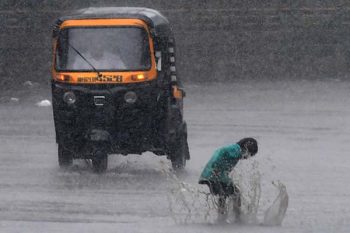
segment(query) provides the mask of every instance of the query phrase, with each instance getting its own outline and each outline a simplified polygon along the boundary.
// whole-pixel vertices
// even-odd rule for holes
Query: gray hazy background
[[[267,1],[257,0],[253,1],[233,0],[208,1],[182,0],[165,1],[161,0],[137,0],[133,1],[121,0],[78,0],[74,1],[62,0],[0,0],[0,78],[1,90],[16,87],[28,80],[45,84],[49,83],[50,78],[51,52],[51,30],[54,19],[70,10],[93,6],[138,6],[154,8],[163,13],[171,22],[177,39],[178,69],[185,82],[212,81],[222,81],[251,78],[258,79],[266,78],[273,79],[321,79],[334,78],[347,79],[349,69],[350,57],[349,43],[350,21],[349,11],[350,3],[344,0],[277,0]]]

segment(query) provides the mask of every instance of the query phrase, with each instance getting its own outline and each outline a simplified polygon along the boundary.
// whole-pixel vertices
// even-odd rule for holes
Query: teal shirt
[[[233,183],[229,176],[229,174],[236,165],[241,157],[241,147],[237,144],[233,144],[221,148],[216,150],[211,158],[206,165],[200,177],[200,181],[222,182],[228,184]]]

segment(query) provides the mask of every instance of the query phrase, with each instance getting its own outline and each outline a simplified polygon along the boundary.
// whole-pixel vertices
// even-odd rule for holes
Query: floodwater
[[[1,101],[0,109],[0,232],[173,232],[277,232],[350,232],[350,162],[349,158],[350,144],[350,82],[333,79],[320,81],[263,81],[240,81],[230,84],[186,85],[187,96],[185,100],[185,115],[188,125],[191,158],[184,173],[174,176],[165,157],[158,157],[150,153],[129,156],[109,155],[109,167],[105,174],[94,174],[89,163],[85,161],[75,161],[72,168],[65,170],[58,169],[57,156],[51,107],[38,107],[35,102],[50,97],[48,91],[29,97],[21,96],[19,100]],[[272,182],[281,182],[286,186],[289,196],[289,206],[282,226],[269,227],[256,224],[216,224],[215,213],[211,212],[212,218],[203,217],[209,210],[202,198],[208,190],[197,184],[198,176],[212,153],[217,147],[235,142],[246,136],[256,137],[259,143],[259,154],[249,161],[240,161],[235,172],[235,179],[248,180],[258,172],[261,194],[257,216],[258,223],[262,221],[264,212],[278,195]],[[191,188],[182,190],[189,193],[187,200],[173,201],[180,183]],[[246,194],[251,191],[248,186],[243,190]]]

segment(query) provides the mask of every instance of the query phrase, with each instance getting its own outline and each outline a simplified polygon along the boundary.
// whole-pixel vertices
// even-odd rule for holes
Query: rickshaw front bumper
[[[63,143],[72,150],[79,151],[95,142],[108,142],[109,152],[128,154],[133,153],[140,154],[145,151],[152,151],[164,154],[166,150],[164,138],[166,139],[164,109],[159,105],[159,100],[161,93],[156,87],[156,83],[152,82],[128,85],[71,85],[52,82],[52,93],[54,117],[56,132],[56,139],[58,143]]]

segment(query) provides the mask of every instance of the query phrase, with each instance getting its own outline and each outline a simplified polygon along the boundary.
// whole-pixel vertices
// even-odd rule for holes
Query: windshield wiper
[[[73,46],[68,42],[69,47],[71,47],[84,61],[91,66],[92,69],[97,73],[98,77],[101,77],[102,75],[84,56]]]

